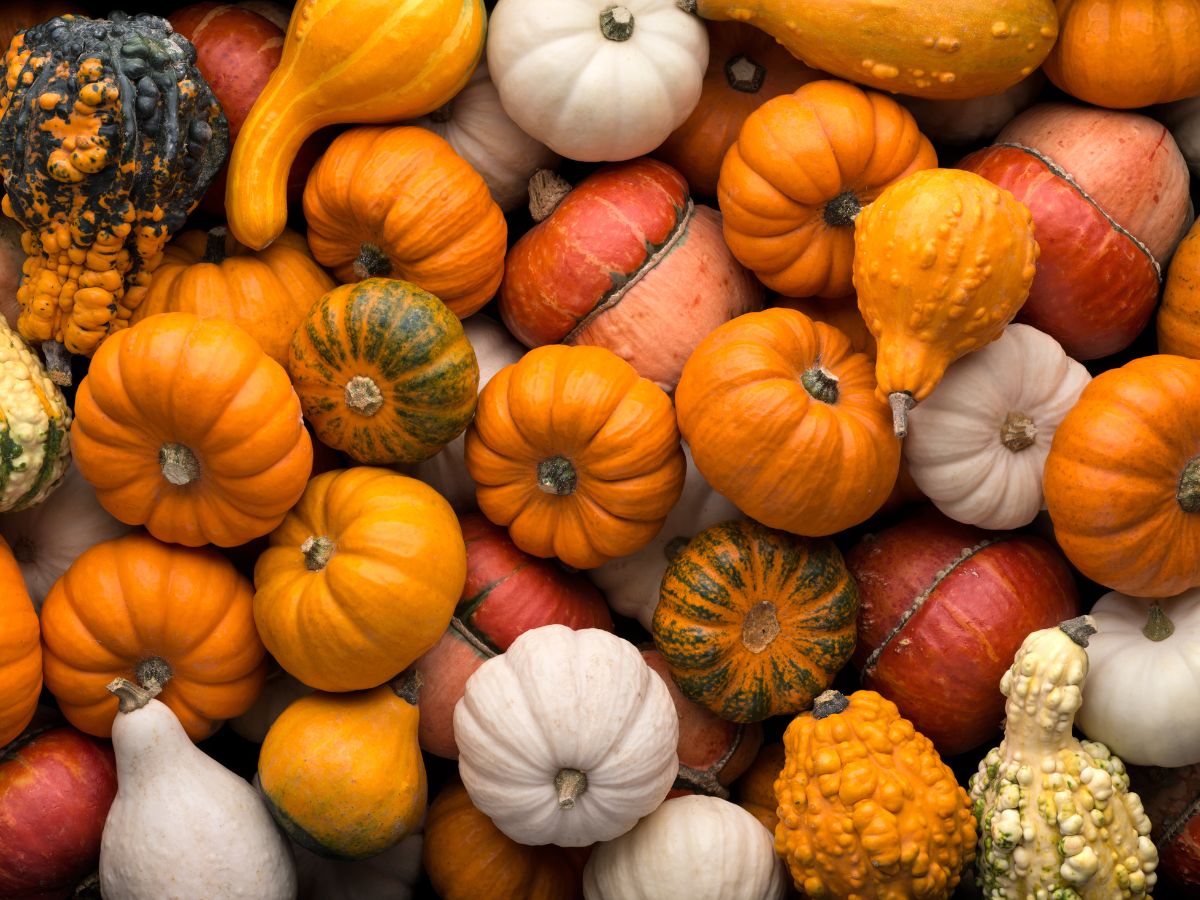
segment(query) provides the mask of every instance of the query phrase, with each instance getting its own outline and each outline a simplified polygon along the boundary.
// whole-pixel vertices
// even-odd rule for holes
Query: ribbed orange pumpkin
[[[853,351],[845,335],[792,309],[774,308],[736,318],[704,339],[686,364],[675,397],[680,430],[698,469],[712,487],[735,503],[746,514],[768,526],[807,536],[827,536],[861,522],[878,510],[893,489],[899,467],[900,446],[891,431],[887,408],[878,400],[870,359]]]
[[[1057,542],[1069,559],[1086,577],[1126,594],[1144,597],[1168,597],[1200,585],[1200,361],[1167,354],[1139,358],[1117,369],[1106,370],[1091,381],[1057,429],[1043,470],[1045,498]]]
[[[700,100],[691,114],[653,154],[681,172],[695,195],[712,198],[716,196],[719,172],[725,153],[734,142],[747,116],[769,99],[794,91],[807,82],[829,76],[802,63],[764,31],[742,22],[705,22],[709,40],[709,63],[705,73]]]
[[[283,367],[269,357],[247,332],[225,319],[201,319],[189,313],[173,312],[150,317],[108,339],[98,351],[76,395],[72,448],[78,470],[96,489],[97,500],[115,517],[126,524],[143,525],[158,539],[193,546],[211,543],[225,547],[240,545],[273,529],[302,494],[312,466],[312,444],[301,418],[300,404]]]
[[[157,698],[171,708],[190,737],[196,741],[211,735],[223,720],[242,714],[253,704],[264,684],[267,671],[264,648],[253,625],[251,584],[228,560],[210,548],[189,548],[162,543],[139,531],[92,547],[76,559],[47,595],[42,611],[45,682],[69,721],[82,731],[101,737],[109,736],[119,703],[105,686],[118,675],[145,685],[152,680],[164,686]]]
[[[304,193],[304,211],[308,226],[307,239],[316,260],[333,270],[343,284],[371,277],[395,278],[411,282],[436,296],[462,319],[478,310],[493,296],[503,276],[507,237],[507,223],[483,179],[442,137],[416,126],[354,128],[338,136],[311,172]]]
[[[812,712],[796,717],[784,733],[786,761],[775,785],[780,820],[775,831],[776,852],[786,861],[796,886],[811,897],[910,898],[945,900],[954,892],[962,871],[975,857],[975,821],[967,795],[929,741],[900,716],[895,705],[872,691],[857,691],[847,698],[832,690],[819,696]]]
[[[538,557],[555,556],[575,568],[591,568],[638,550],[652,539],[681,495],[686,467],[669,396],[610,351],[598,347],[549,345],[534,349],[493,377],[481,394],[475,420],[467,432],[465,455],[468,471],[476,483],[479,508],[491,521],[506,526],[517,547]]]
[[[887,186],[907,174],[938,165],[934,148],[920,132],[911,114],[887,95],[834,79],[808,83],[791,94],[771,99],[749,115],[723,162],[717,187],[725,238],[735,257],[772,289],[788,296],[844,297],[852,293],[851,262],[855,252],[853,233],[856,216]]]
[[[1200,360],[1200,225],[1194,225],[1178,247],[1171,261],[1156,319],[1157,348],[1160,353],[1173,354]]]
[[[311,257],[304,236],[287,230],[266,249],[255,254],[231,238],[226,228],[218,226],[205,233],[197,230],[185,231],[169,242],[143,302],[132,312],[131,325],[160,312],[187,312],[206,318],[226,318],[246,330],[272,359],[287,367],[290,337],[314,302],[336,286],[334,281]]]
[[[857,306],[857,298],[852,295],[844,298],[822,298],[818,297],[798,298],[775,296],[768,305],[797,310],[815,321],[824,323],[838,329],[849,338],[854,352],[862,353],[874,360],[876,353],[876,340],[867,327]]]
[[[30,721],[35,711],[42,684],[42,653],[39,638],[39,620],[23,580],[22,573],[6,541],[0,536],[0,684],[3,688],[0,692],[0,749],[16,738]]]

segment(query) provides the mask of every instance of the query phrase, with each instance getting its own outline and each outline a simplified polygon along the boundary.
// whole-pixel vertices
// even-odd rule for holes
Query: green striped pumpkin
[[[0,512],[22,510],[39,504],[58,486],[65,474],[70,456],[68,433],[72,418],[70,409],[58,387],[51,381],[42,364],[23,340],[10,329],[4,319],[0,316]]]
[[[672,559],[661,582],[660,597],[652,622],[653,640],[669,665],[672,678],[687,697],[730,721],[746,723],[807,709],[849,659],[855,647],[859,589],[831,540],[801,538],[748,520],[719,523],[700,532]]]
[[[473,417],[477,400],[479,372],[476,357],[457,316],[436,297],[406,281],[374,278],[336,288],[317,301],[293,336],[288,367],[306,418],[311,422],[321,442],[367,464],[415,463],[429,458],[465,430]]]

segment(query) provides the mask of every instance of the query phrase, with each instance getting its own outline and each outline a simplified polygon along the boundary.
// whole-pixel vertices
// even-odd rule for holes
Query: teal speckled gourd
[[[1090,616],[1086,616],[1028,635],[999,686],[1007,698],[1005,736],[1000,745],[989,752],[970,781],[970,795],[980,834],[976,860],[977,882],[986,900],[1017,900],[1021,898],[1053,898],[1057,900],[1107,900],[1148,897],[1156,882],[1157,851],[1150,837],[1151,824],[1136,793],[1130,791],[1124,764],[1101,743],[1077,740],[1071,733],[1088,668],[1086,638],[1096,630]]]

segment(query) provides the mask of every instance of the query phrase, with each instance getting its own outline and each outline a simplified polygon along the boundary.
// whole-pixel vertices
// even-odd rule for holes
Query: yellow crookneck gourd
[[[240,132],[230,159],[226,195],[227,222],[237,240],[255,250],[262,250],[284,231],[287,219],[286,183],[291,166],[303,141],[318,129],[332,124],[396,122],[421,116],[442,106],[465,86],[483,53],[486,14],[482,0],[300,0],[292,14],[284,42],[281,61],[254,104]]]
[[[1000,688],[1007,698],[1005,735],[999,747],[989,751],[969,785],[980,835],[977,857],[977,883],[987,900],[1014,900],[1037,897],[1088,900],[1149,897],[1156,881],[1157,851],[1150,837],[1151,824],[1136,793],[1130,791],[1124,764],[1102,744],[1072,737],[1072,725],[1082,701],[1082,688],[1088,669],[1087,638],[1096,631],[1090,615],[1030,634],[1017,653],[1012,667],[1001,679]]]
[[[1000,337],[1029,295],[1039,251],[1029,210],[1007,191],[968,171],[936,168],[916,172],[892,184],[861,212],[856,222],[853,280],[861,313],[878,346],[876,362],[877,397],[892,407],[895,435],[905,437],[910,408],[930,394],[952,362]]]

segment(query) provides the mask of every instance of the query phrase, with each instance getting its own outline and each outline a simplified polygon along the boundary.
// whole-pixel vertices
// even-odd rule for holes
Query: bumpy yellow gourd
[[[872,691],[860,690],[847,697],[831,690],[818,697],[812,712],[795,718],[784,733],[785,766],[775,783],[779,820],[775,833],[776,852],[786,861],[796,886],[809,897],[845,900],[943,900],[953,893],[964,867],[975,857],[975,826],[967,796],[930,742],[899,715],[896,705]]]
[[[973,173],[950,169],[925,169],[893,183],[862,211],[856,223],[853,280],[861,313],[878,346],[876,368],[878,397],[892,406],[896,436],[907,434],[907,411],[931,392],[952,362],[998,338],[1026,300],[1033,280],[1038,252],[1030,211],[1007,191]]]
[[[977,882],[987,900],[1050,898],[1066,900],[1110,900],[1148,897],[1156,881],[1157,851],[1149,836],[1151,826],[1137,794],[1130,791],[1124,764],[1101,743],[1074,739],[1072,729],[1088,667],[1086,640],[1095,630],[1091,617],[1086,616],[1028,635],[999,686],[1007,698],[1005,737],[982,761],[969,786],[980,835],[977,863]]]

